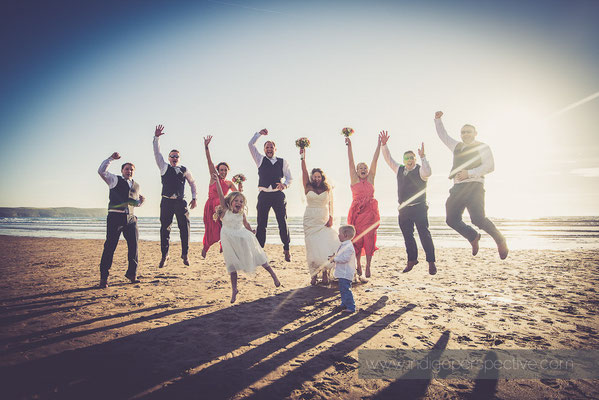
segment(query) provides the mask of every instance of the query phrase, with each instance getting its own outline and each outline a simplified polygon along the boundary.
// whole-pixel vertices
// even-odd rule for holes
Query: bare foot
[[[275,276],[274,275],[273,280],[275,287],[279,287],[281,284],[277,277]]]
[[[289,250],[284,250],[284,257],[286,262],[290,262],[291,260],[291,258]]]
[[[412,260],[414,261],[409,261],[408,260],[407,265],[402,272],[402,273],[406,273],[412,270],[415,265],[419,263],[418,262],[417,260]]]
[[[169,258],[169,256],[165,256],[164,258],[163,256],[159,264],[159,268],[163,268],[163,267],[167,266]]]
[[[370,278],[371,275],[370,266],[366,266],[365,276],[366,278]]]
[[[501,242],[503,243],[498,244],[498,249],[499,255],[502,260],[506,258],[507,258],[509,250],[507,246],[507,245],[506,241]]]
[[[234,303],[236,301],[236,297],[238,293],[238,290],[233,290],[232,292],[231,303]]]
[[[191,266],[190,265],[189,257],[186,255],[181,257],[183,261],[183,264],[187,266]]]
[[[429,274],[431,275],[435,275],[437,272],[437,270],[434,262],[429,262]]]
[[[356,271],[359,276],[363,275],[362,274],[362,270],[361,265],[358,265]]]
[[[479,249],[479,242],[481,238],[481,234],[478,234],[476,238],[472,241],[470,242],[472,247],[472,255],[474,256],[478,253]]]
[[[313,275],[311,279],[310,284],[314,286],[317,285],[317,276],[315,275]]]

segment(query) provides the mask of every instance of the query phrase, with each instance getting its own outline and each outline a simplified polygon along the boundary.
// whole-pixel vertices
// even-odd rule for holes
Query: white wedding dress
[[[303,225],[305,237],[305,247],[308,267],[311,275],[323,264],[327,263],[327,269],[331,269],[335,264],[328,263],[328,257],[334,254],[338,249],[340,245],[337,233],[330,227],[325,226],[329,218],[328,206],[330,193],[327,191],[318,194],[310,190],[306,195],[307,204],[303,219]]]

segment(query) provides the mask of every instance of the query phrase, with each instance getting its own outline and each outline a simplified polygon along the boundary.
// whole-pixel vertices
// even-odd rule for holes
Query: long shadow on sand
[[[333,311],[299,328],[277,337],[239,356],[224,360],[176,382],[169,383],[167,387],[155,392],[150,398],[169,398],[186,399],[197,398],[198,392],[207,395],[212,399],[227,399],[258,381],[286,363],[298,358],[311,358],[297,369],[273,384],[262,397],[281,398],[300,387],[305,380],[343,359],[347,354],[370,338],[412,307],[406,307],[385,318],[339,344],[332,346],[332,351],[326,350],[322,352],[314,350],[320,346],[325,347],[325,342],[348,329],[353,325],[371,316],[371,314],[385,307],[387,298],[383,297],[366,309],[350,316]],[[307,339],[297,342],[306,336]]]
[[[282,293],[274,296],[240,304],[167,326],[153,329],[101,344],[65,352],[25,363],[0,369],[1,385],[4,398],[45,398],[49,397],[87,399],[94,398],[128,398],[184,376],[187,371],[230,353],[252,341],[280,331],[282,327],[298,319],[304,319],[306,314],[318,313],[321,308],[331,307],[330,298],[336,295],[338,291],[317,287],[308,287]],[[308,322],[304,329],[308,329],[315,324]]]

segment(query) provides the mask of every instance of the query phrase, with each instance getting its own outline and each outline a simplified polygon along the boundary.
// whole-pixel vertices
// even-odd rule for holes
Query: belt
[[[162,198],[171,199],[179,199],[178,196],[174,195],[172,196],[168,196],[162,195]]]

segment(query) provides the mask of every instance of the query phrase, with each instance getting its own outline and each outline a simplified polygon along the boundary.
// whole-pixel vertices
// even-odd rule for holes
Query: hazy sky
[[[161,138],[163,152],[177,148],[197,180],[200,205],[191,215],[201,216],[207,192],[208,175],[202,137],[211,133],[213,160],[229,162],[233,173],[245,172],[250,215],[255,215],[257,170],[246,145],[254,132],[266,127],[277,144],[277,155],[289,159],[296,182],[287,192],[289,215],[301,215],[305,206],[298,153],[293,141],[304,135],[311,139],[307,166],[323,168],[335,185],[336,215],[346,214],[351,199],[346,151],[340,131],[346,125],[354,128],[355,161],[371,161],[379,130],[389,130],[391,152],[398,161],[405,150],[415,150],[423,140],[433,172],[428,191],[431,215],[444,215],[444,205],[451,183],[447,178],[452,156],[435,134],[433,112],[443,109],[446,128],[457,139],[463,123],[475,124],[480,140],[492,146],[497,170],[486,178],[487,212],[490,216],[599,215],[599,1],[438,1],[416,2],[380,1],[117,1],[98,1],[11,1],[1,6],[5,22],[0,31],[3,61],[0,71],[1,179],[0,206],[74,207],[106,207],[108,188],[96,173],[99,164],[115,150],[137,165],[136,178],[148,200],[137,215],[159,215],[160,177],[151,152],[154,125],[165,124],[167,134]],[[376,179],[376,195],[383,215],[396,215],[397,200],[395,177],[381,156]],[[119,174],[119,161],[110,170]]]

